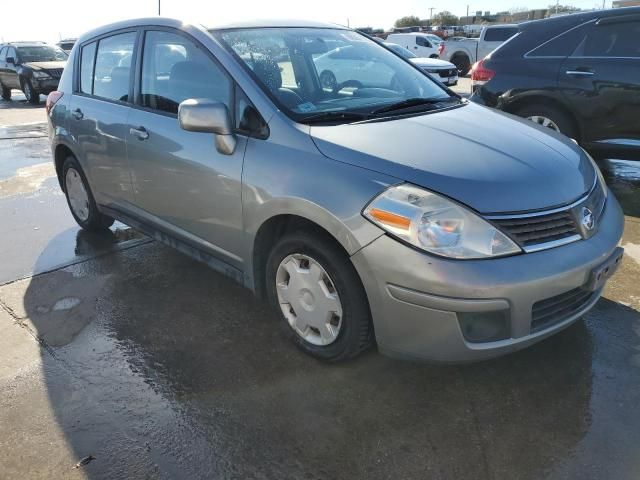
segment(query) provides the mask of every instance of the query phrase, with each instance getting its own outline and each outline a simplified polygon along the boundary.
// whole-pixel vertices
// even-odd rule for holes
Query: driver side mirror
[[[233,129],[229,112],[226,106],[222,103],[207,99],[187,99],[179,104],[178,111],[178,120],[181,128],[187,131],[211,133],[215,134],[215,141],[216,149],[221,153],[227,155],[233,154],[236,146],[236,139]]]
[[[6,57],[6,60],[5,60],[7,64],[11,64],[15,65],[15,58],[13,57]]]

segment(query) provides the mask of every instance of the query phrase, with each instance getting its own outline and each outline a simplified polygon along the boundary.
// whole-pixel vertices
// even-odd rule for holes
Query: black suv
[[[545,127],[557,130],[574,139],[595,156],[640,160],[640,7],[632,7],[574,14],[521,24],[517,35],[474,66],[472,81],[474,92],[470,100],[530,119]]]
[[[0,45],[0,83],[2,98],[8,101],[11,97],[11,89],[21,89],[30,103],[38,104],[40,94],[47,94],[57,89],[60,77],[67,60],[68,55],[58,47],[41,42],[14,42]]]

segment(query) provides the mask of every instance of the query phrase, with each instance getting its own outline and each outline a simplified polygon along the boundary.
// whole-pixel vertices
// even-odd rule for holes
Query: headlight
[[[42,79],[49,78],[50,78],[50,75],[48,73],[40,71],[33,71],[32,74],[34,78]]]
[[[405,184],[390,188],[375,198],[364,210],[364,216],[392,235],[430,253],[457,259],[474,259],[508,255],[521,252],[520,248],[509,238],[486,221],[467,209],[444,197],[420,188]]]

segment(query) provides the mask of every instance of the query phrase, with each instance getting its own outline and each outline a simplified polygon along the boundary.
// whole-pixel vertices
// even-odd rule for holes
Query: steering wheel
[[[346,80],[346,81],[336,84],[336,85],[333,90],[333,93],[337,93],[344,89],[349,87],[357,89],[363,88],[363,84],[360,82],[356,80]]]

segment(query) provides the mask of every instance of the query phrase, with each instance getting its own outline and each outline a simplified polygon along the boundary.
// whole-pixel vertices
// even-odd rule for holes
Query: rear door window
[[[572,54],[583,40],[585,36],[585,33],[591,23],[579,26],[549,40],[527,53],[527,57],[567,57]]]
[[[640,58],[640,20],[635,21],[619,22],[611,23],[593,24],[588,30],[584,39],[577,49],[573,56],[581,57],[612,58]]]
[[[93,42],[82,47],[81,53],[80,68],[79,91],[88,94],[93,94],[93,78],[96,47],[96,42]]]
[[[4,47],[0,49],[0,62],[4,62],[6,58],[7,47]]]
[[[487,28],[484,38],[485,41],[505,41],[507,40],[517,33],[518,29],[516,27],[510,28],[504,27],[506,28]]]
[[[230,105],[231,93],[231,81],[223,71],[199,45],[182,35],[164,31],[148,31],[145,35],[142,63],[142,70],[140,103],[145,107],[173,114],[177,114],[179,104],[186,99],[195,98],[204,98]]]
[[[131,76],[131,66],[136,36],[136,32],[128,32],[104,38],[99,41],[96,56],[93,83],[93,94],[101,98],[125,102],[129,101],[129,88]]]

